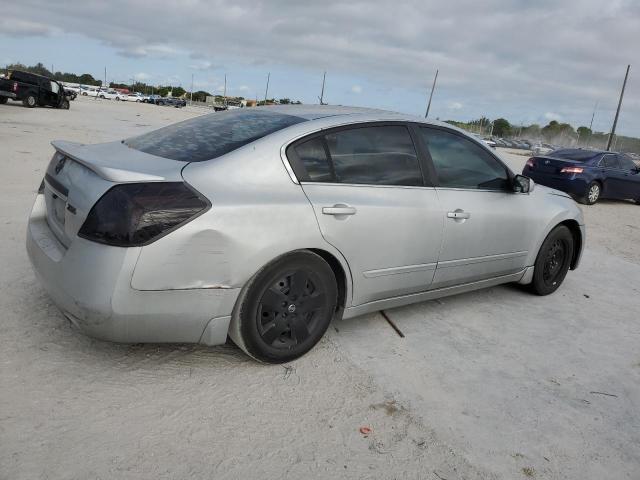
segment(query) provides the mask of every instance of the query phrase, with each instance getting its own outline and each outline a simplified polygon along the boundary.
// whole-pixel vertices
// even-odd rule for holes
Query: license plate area
[[[52,232],[63,245],[67,246],[68,244],[65,229],[66,216],[65,211],[67,204],[67,198],[63,196],[55,190],[45,181],[45,188],[44,192],[46,207],[46,219]]]

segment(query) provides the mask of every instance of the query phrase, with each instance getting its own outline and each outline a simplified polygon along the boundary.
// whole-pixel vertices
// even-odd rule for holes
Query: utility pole
[[[325,105],[325,103],[323,101],[325,85],[326,75],[326,71],[324,71],[323,76],[323,80],[321,90],[321,94],[319,98],[320,104],[321,105]]]
[[[223,89],[224,106],[228,105],[227,104],[226,92],[227,84],[227,76],[225,72],[224,81],[224,91]]]
[[[610,152],[611,145],[615,132],[618,120],[623,98],[624,93],[627,81],[630,68],[630,65],[628,65],[626,71],[625,77],[620,95],[618,104],[612,128],[611,133],[608,140],[606,150]]]
[[[437,68],[436,72],[432,86],[431,92],[430,94],[428,103],[425,115],[425,118],[427,118],[429,113],[433,95],[435,88],[438,75],[438,70]]]
[[[264,105],[265,107],[267,103],[268,91],[270,79],[270,72],[268,72],[267,80],[266,84],[264,100]]]
[[[193,94],[194,78],[194,74],[192,73],[191,91],[190,92],[190,102],[192,105],[193,101]]]

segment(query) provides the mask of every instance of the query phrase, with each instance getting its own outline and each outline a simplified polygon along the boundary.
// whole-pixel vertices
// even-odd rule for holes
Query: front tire
[[[556,291],[562,283],[570,267],[574,249],[574,241],[573,236],[568,228],[563,225],[559,225],[550,232],[541,247],[537,256],[534,268],[533,282],[529,285],[533,293],[543,296],[548,295]]]
[[[278,258],[255,274],[244,287],[236,303],[229,331],[230,338],[247,354],[258,361],[277,364],[291,361],[302,356],[315,346],[325,333],[335,313],[337,301],[337,286],[334,274],[330,266],[319,256],[309,251],[303,250]]]
[[[70,106],[70,104],[68,100],[64,100],[61,105],[61,108],[64,109],[69,110]]]

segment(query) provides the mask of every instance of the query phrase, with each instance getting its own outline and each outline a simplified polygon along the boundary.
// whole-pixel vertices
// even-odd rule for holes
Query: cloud
[[[361,94],[362,92],[362,87],[359,85],[353,85],[351,88],[351,92],[357,94]]]
[[[546,112],[543,116],[545,120],[549,120],[549,121],[553,120],[560,121],[562,118],[562,116],[556,113],[550,112]]]
[[[117,53],[121,56],[129,58],[142,58],[146,57],[163,58],[168,58],[176,56],[180,53],[179,49],[167,45],[157,44],[156,45],[140,46],[124,49],[120,49]]]
[[[194,63],[190,65],[189,66],[190,69],[202,71],[211,70],[218,68],[218,67],[211,62],[209,61],[202,60]]]
[[[620,0],[603,4],[601,0],[578,0],[526,2],[522,0],[461,0],[454,2],[415,0],[391,3],[387,0],[366,0],[313,2],[246,0],[238,3],[232,0],[190,1],[187,9],[180,1],[154,0],[154,11],[162,13],[149,17],[148,2],[129,0],[68,0],[64,2],[32,0],[5,3],[0,26],[1,33],[16,31],[23,35],[46,35],[55,30],[84,35],[102,42],[127,58],[191,58],[193,66],[205,69],[212,60],[268,69],[283,67],[294,76],[299,72],[319,74],[325,69],[333,76],[349,77],[346,89],[366,82],[395,87],[389,95],[397,91],[428,92],[436,67],[440,73],[432,107],[434,115],[445,114],[452,103],[464,105],[455,115],[471,118],[487,113],[517,121],[534,121],[548,112],[558,112],[566,121],[588,123],[595,101],[600,99],[599,118],[608,121],[614,112],[625,66],[637,57],[638,33],[640,29],[640,1]],[[633,68],[619,126],[637,131],[640,126],[640,82]],[[415,111],[423,109],[416,102]]]
[[[449,102],[448,108],[451,110],[460,110],[463,108],[463,104],[459,102],[451,102],[450,104]]]
[[[45,23],[36,22],[25,19],[1,17],[0,20],[0,35],[23,37],[28,36],[48,36],[54,34],[57,30],[56,28]]]
[[[144,82],[150,79],[151,77],[152,76],[148,74],[143,72],[138,73],[134,74],[133,78],[137,81],[142,82]]]

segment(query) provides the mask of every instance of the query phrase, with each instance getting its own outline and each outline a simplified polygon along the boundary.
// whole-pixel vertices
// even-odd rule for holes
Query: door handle
[[[471,215],[470,213],[462,211],[463,210],[458,209],[458,210],[452,212],[448,212],[447,215],[448,218],[457,219],[469,219]]]
[[[336,216],[345,215],[354,215],[358,211],[355,209],[357,208],[342,204],[337,204],[331,207],[322,207],[322,213],[326,215],[332,215]]]

